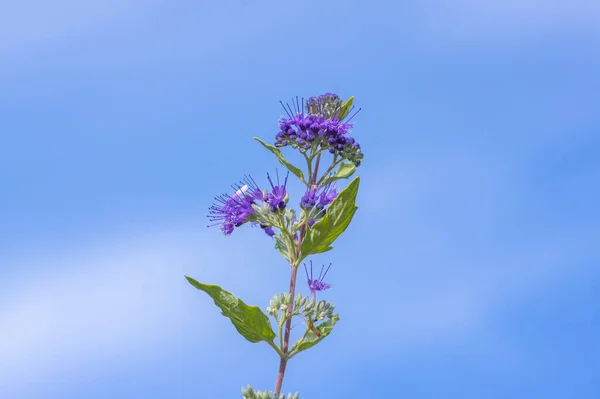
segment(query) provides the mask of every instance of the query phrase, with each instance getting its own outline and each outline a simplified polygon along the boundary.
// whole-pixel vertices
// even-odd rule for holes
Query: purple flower
[[[324,209],[327,205],[331,204],[338,194],[337,190],[331,183],[326,185],[320,189],[313,186],[307,191],[301,199],[300,206],[305,209],[310,209],[315,206],[319,209]]]
[[[272,237],[276,234],[275,233],[272,227],[270,226],[261,225],[261,227],[266,234],[270,237]]]
[[[275,212],[276,211],[285,209],[286,205],[284,199],[286,195],[286,186],[289,173],[287,173],[283,184],[280,186],[278,173],[276,171],[277,175],[277,185],[274,185],[269,175],[267,173],[267,177],[272,188],[271,193],[266,194],[265,198],[265,202],[269,204],[271,211]]]
[[[305,209],[309,209],[313,207],[317,204],[318,198],[317,189],[313,188],[310,188],[304,195],[301,199],[300,206]]]
[[[317,151],[326,150],[352,162],[358,167],[361,163],[363,156],[359,146],[352,137],[347,136],[353,125],[348,122],[355,116],[358,111],[346,120],[345,116],[342,121],[337,117],[343,103],[341,99],[335,94],[328,93],[317,97],[311,97],[305,104],[303,99],[301,104],[297,97],[292,102],[292,106],[281,103],[288,117],[280,117],[279,126],[280,130],[276,135],[275,147],[289,146],[298,149],[303,153],[312,148]]]
[[[335,198],[337,197],[338,193],[337,189],[331,183],[326,185],[323,189],[323,190],[319,196],[319,201],[317,205],[317,208],[322,209],[326,206],[332,203]]]
[[[307,268],[305,263],[304,265],[307,278],[307,282],[310,290],[312,298],[316,298],[316,291],[323,291],[328,289],[332,287],[332,285],[327,283],[323,281],[328,271],[331,266],[331,263],[324,272],[322,271],[326,268],[323,265],[318,278],[313,278],[313,272],[312,261],[310,261],[311,267],[310,277],[309,277]]]
[[[234,194],[230,196],[226,194],[215,197],[215,201],[209,209],[209,220],[216,223],[209,226],[220,225],[222,232],[226,235],[230,235],[233,231],[235,227],[238,227],[247,222],[249,217],[255,212],[252,206],[256,201],[263,200],[263,194],[250,175],[245,177],[239,184],[235,184],[231,187],[236,190]]]

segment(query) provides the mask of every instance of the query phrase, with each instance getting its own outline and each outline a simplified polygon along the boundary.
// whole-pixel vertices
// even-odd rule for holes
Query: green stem
[[[309,186],[310,186],[310,181],[312,174],[312,156],[310,157],[305,154],[307,153],[303,153],[303,155],[307,163],[308,174],[309,178],[309,182],[303,182]]]
[[[292,267],[289,290],[291,299],[287,311],[288,318],[285,323],[285,334],[282,349],[282,355],[280,355],[280,364],[273,397],[278,398],[280,394],[288,360],[288,351],[291,329],[291,325],[295,294],[297,271],[299,265],[300,251],[301,245],[305,235],[308,222],[308,218],[303,223],[300,234],[298,238],[296,249],[296,258],[291,267]],[[319,166],[321,157],[321,153],[318,152],[314,170],[311,176],[309,173],[309,183],[308,187],[315,183],[317,179]],[[309,158],[312,164],[313,153]]]
[[[282,321],[280,322],[279,323],[279,343],[281,350],[282,352],[283,350],[283,333],[282,335],[283,330],[283,326],[284,322]]]
[[[317,186],[320,186],[324,181],[327,177],[330,172],[338,165],[343,161],[343,159],[337,160],[336,161],[337,155],[337,153],[334,157],[334,159],[331,165],[322,176],[319,180],[317,184]]]
[[[285,356],[281,350],[272,342],[266,341],[278,354],[280,357]]]
[[[301,339],[300,338],[300,342],[304,340],[310,331],[309,323],[308,319],[306,322],[307,326],[306,330]],[[287,354],[288,360],[295,356],[298,352],[296,351],[292,351]]]

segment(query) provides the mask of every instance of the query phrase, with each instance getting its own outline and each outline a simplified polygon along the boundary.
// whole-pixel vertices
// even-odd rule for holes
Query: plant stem
[[[285,327],[285,332],[282,350],[283,354],[280,358],[280,364],[274,392],[274,397],[279,398],[280,393],[284,377],[288,359],[287,356],[290,335],[291,329],[291,317],[287,319]],[[292,312],[293,308],[295,291],[297,271],[297,265],[292,265],[292,270],[290,282],[290,287],[289,291],[291,296],[291,300],[287,310],[289,316]]]
[[[292,317],[290,317],[293,311],[295,293],[297,272],[298,267],[299,265],[297,260],[296,263],[291,265],[292,269],[291,274],[289,291],[291,298],[287,311],[288,318],[285,327],[284,339],[282,349],[282,354],[280,357],[280,362],[276,384],[274,391],[274,397],[278,399],[280,394],[288,360],[288,351],[291,328]],[[305,235],[308,221],[306,219],[303,225],[297,242],[296,253],[297,259],[299,259],[301,245]],[[316,161],[314,171],[309,181],[309,187],[316,182],[317,179],[321,153],[318,153]]]
[[[328,176],[331,171],[338,165],[343,161],[343,159],[337,160],[336,161],[337,153],[334,157],[334,161],[323,175],[316,184],[319,186],[323,183]]]

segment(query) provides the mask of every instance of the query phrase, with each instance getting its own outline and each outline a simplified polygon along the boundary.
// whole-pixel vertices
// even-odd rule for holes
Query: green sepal
[[[300,352],[310,348],[314,346],[330,334],[339,319],[339,317],[336,313],[333,317],[320,324],[314,327],[320,332],[321,336],[317,336],[311,329],[304,338],[297,341],[294,345],[291,350],[292,356]]]
[[[351,162],[347,162],[343,161],[338,168],[335,174],[329,177],[324,181],[323,185],[325,185],[341,179],[349,178],[355,173],[356,169],[355,164]]]
[[[264,341],[272,343],[276,335],[273,331],[268,317],[262,312],[258,306],[248,306],[241,300],[231,293],[216,285],[203,284],[190,277],[185,276],[189,283],[196,288],[207,293],[213,300],[216,306],[220,308],[224,316],[229,318],[239,333],[249,341],[253,343]]]
[[[343,103],[338,112],[337,117],[340,121],[344,119],[348,114],[349,113],[351,108],[352,108],[352,104],[354,99],[354,95],[347,100],[347,101]]]
[[[306,184],[302,170],[296,167],[286,160],[280,150],[274,146],[268,144],[257,137],[252,138],[262,144],[265,148],[275,155],[281,164],[285,166],[288,170],[298,177],[300,180]]]
[[[355,204],[356,196],[358,192],[360,177],[356,177],[345,189],[340,192],[336,198],[327,209],[325,216],[318,222],[308,229],[301,246],[302,259],[311,254],[318,254],[332,249],[331,244],[336,240],[339,235],[343,233],[350,223],[354,214],[358,208]]]

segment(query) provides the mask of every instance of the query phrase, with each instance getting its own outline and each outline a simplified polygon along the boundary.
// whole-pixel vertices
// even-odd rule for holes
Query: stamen
[[[289,118],[293,118],[292,116],[288,111],[282,101],[280,100],[279,102],[288,116]]]
[[[361,110],[363,108],[359,108],[350,118],[345,121],[345,123],[349,123]],[[351,110],[354,109],[354,105],[351,109]]]
[[[330,264],[327,268],[322,278],[323,280],[326,276],[326,275],[328,272],[332,264],[331,262]]]
[[[292,110],[288,102],[287,106],[290,112],[290,114],[293,114]],[[293,118],[291,115],[290,118]]]
[[[236,191],[234,195],[238,197],[242,196],[240,195],[245,195],[245,193],[248,189],[248,185],[246,184]]]

